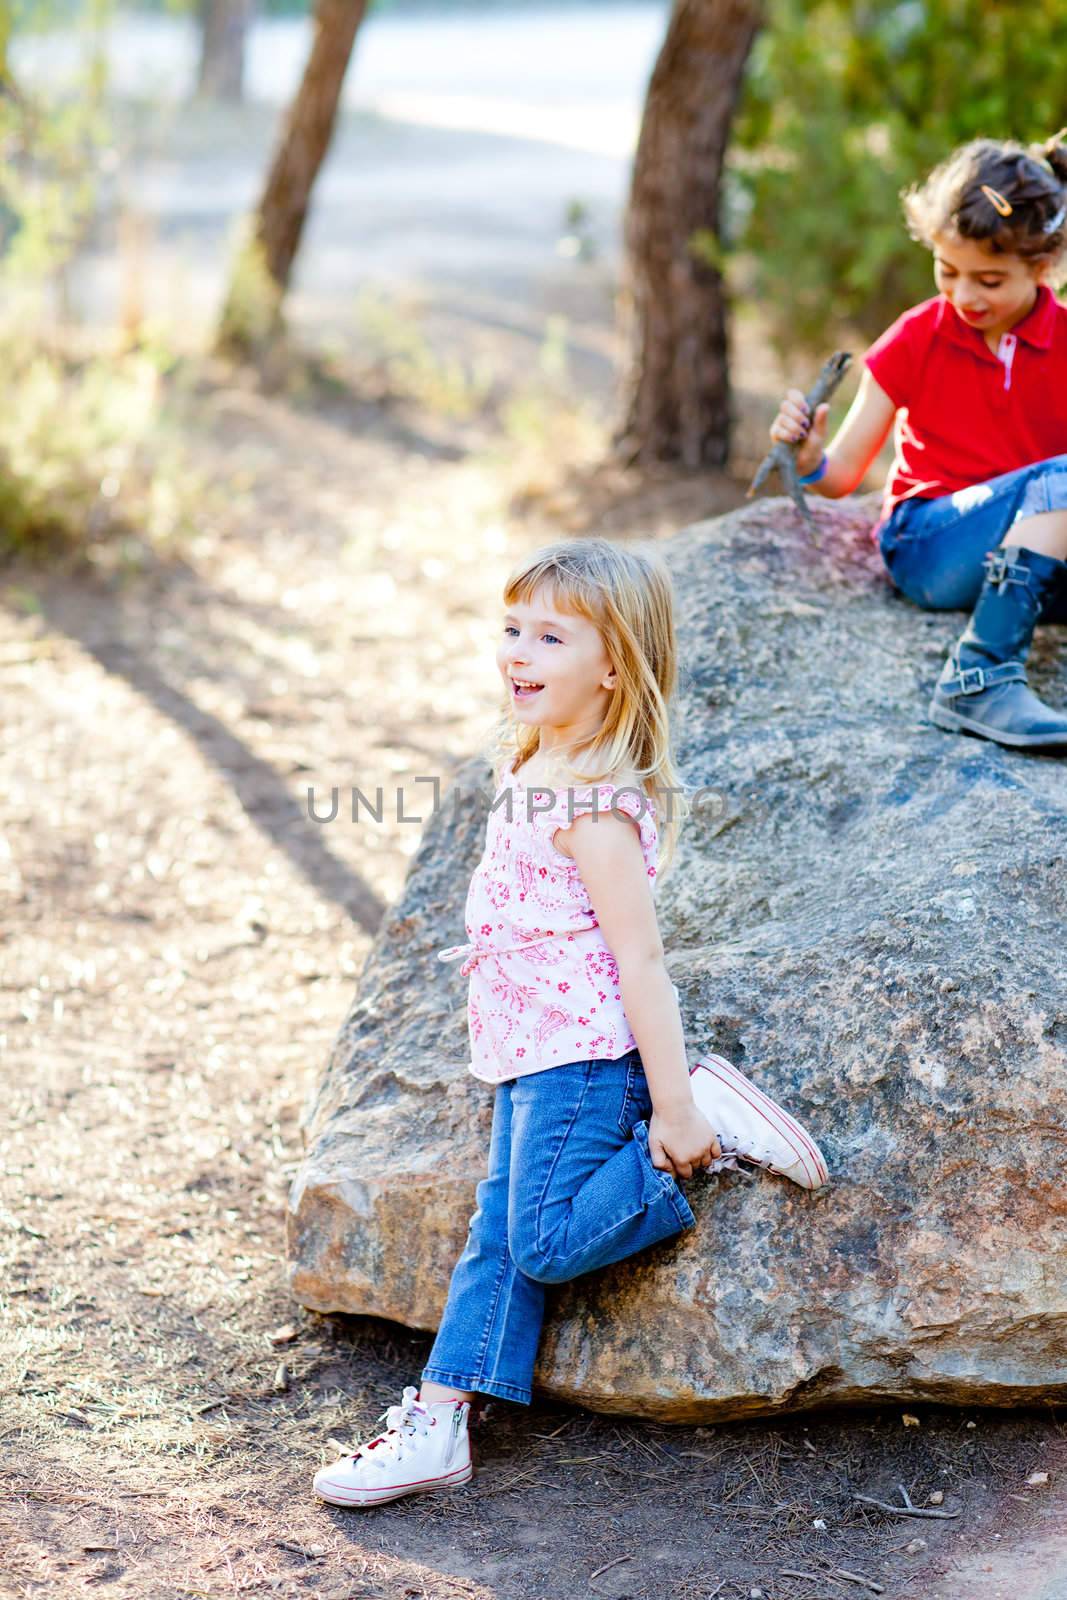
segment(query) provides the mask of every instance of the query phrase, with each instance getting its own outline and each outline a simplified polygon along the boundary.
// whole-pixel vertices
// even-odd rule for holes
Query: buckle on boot
[[[988,581],[1000,590],[1005,584],[1016,583],[1028,588],[1030,575],[1028,568],[1022,564],[1010,562],[1001,548],[985,555],[984,562]]]
[[[986,687],[986,670],[979,667],[964,668],[957,666],[954,686],[946,685],[950,693],[968,695],[982,692]]]
[[[989,687],[1011,681],[1026,681],[1024,667],[1021,662],[1015,661],[994,664],[987,667],[962,667],[954,656],[949,659],[954,670],[951,676],[939,685],[940,692],[950,697],[978,694]]]

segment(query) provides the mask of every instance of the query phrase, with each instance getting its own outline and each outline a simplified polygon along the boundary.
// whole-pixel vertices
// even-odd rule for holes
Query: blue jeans
[[[529,1404],[547,1286],[613,1263],[694,1225],[696,1220],[675,1178],[651,1165],[646,1124],[653,1106],[637,1049],[616,1060],[592,1059],[557,1066],[496,1085],[488,1176],[479,1183],[466,1245],[454,1269],[440,1327],[421,1378],[462,1390],[482,1392]]]
[[[917,605],[930,610],[972,610],[976,602],[984,579],[983,557],[1000,545],[1011,528],[1011,545],[1026,546],[1025,518],[1044,512],[1067,509],[1067,458],[1067,453],[1040,461],[948,495],[928,499],[914,498],[899,503],[879,532],[880,552],[895,586]],[[1067,594],[1062,590],[1042,610],[1041,622],[1067,621]]]

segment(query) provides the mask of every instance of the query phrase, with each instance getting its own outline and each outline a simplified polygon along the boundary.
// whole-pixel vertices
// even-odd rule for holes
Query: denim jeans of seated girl
[[[422,1379],[529,1404],[545,1302],[545,1288],[622,1259],[693,1226],[696,1220],[675,1178],[651,1165],[646,1124],[653,1106],[637,1049],[615,1061],[596,1059],[564,1064],[497,1085],[487,1175],[479,1184],[466,1244],[453,1272],[442,1321]]]
[[[973,610],[984,580],[984,556],[999,546],[1011,530],[1008,544],[1027,546],[1025,518],[1045,512],[1067,510],[1067,454],[1041,461],[947,495],[930,499],[914,498],[899,503],[879,533],[879,547],[893,583],[908,598],[926,610]],[[1040,622],[1067,622],[1067,592],[1061,591],[1043,610]]]

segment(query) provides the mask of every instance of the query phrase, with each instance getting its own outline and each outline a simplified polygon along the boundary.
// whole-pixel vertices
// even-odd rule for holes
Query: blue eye
[[[517,633],[519,630],[512,625],[505,625],[503,630],[505,635],[512,633]],[[556,636],[549,633],[545,633],[542,638],[551,640],[557,643],[564,642]]]

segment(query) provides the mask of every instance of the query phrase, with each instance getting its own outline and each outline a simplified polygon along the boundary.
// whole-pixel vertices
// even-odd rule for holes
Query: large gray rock
[[[679,760],[687,781],[721,794],[690,827],[676,869],[662,882],[661,919],[691,1046],[723,1051],[812,1125],[825,1147],[836,1182],[816,1197],[780,1181],[729,1175],[688,1185],[699,1226],[670,1244],[553,1292],[537,1375],[543,1391],[597,1409],[693,1422],[875,1398],[1003,1403],[1067,1397],[1067,1017],[1065,1013],[1067,762],[940,733],[924,721],[929,692],[960,616],[924,614],[892,593],[868,537],[871,503],[820,508],[824,548],[816,551],[784,502],[767,501],[682,534],[665,548],[677,585],[684,679],[677,719]],[[307,1121],[308,1156],[293,1187],[289,1222],[293,1293],[310,1308],[378,1314],[420,1328],[435,1327],[485,1162],[492,1092],[466,1074],[465,981],[433,951],[463,938],[463,894],[482,847],[485,809],[469,795],[489,775],[476,761],[455,778],[465,803],[444,806],[428,825],[399,904],[385,921]],[[1051,700],[1067,699],[1062,629],[1039,633],[1031,681]]]

